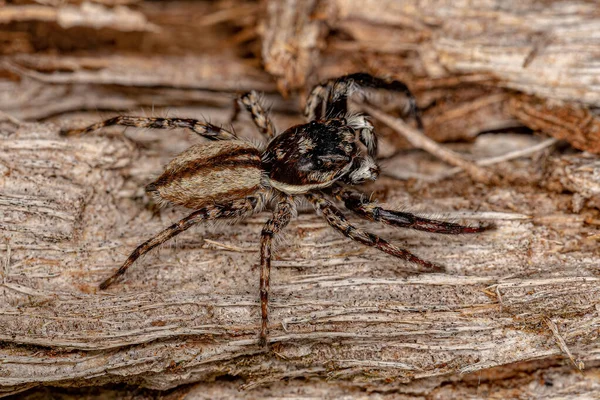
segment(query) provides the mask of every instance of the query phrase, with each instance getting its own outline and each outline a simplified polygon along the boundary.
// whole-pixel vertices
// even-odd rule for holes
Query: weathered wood
[[[541,131],[558,139],[566,140],[575,148],[600,155],[600,119],[587,109],[580,107],[553,105],[546,101],[530,96],[519,96],[512,99],[509,105],[511,114],[515,116],[524,124],[532,129]]]
[[[377,72],[406,80],[425,107],[426,134],[439,141],[467,139],[472,143],[447,145],[466,159],[477,159],[498,177],[493,184],[479,184],[422,151],[403,151],[408,145],[381,125],[384,177],[364,189],[389,205],[461,222],[494,221],[498,229],[480,235],[455,237],[418,233],[362,222],[358,223],[449,269],[445,274],[412,275],[410,266],[340,237],[307,207],[290,225],[272,266],[271,352],[259,347],[258,250],[260,228],[270,215],[266,212],[235,225],[199,227],[135,263],[122,281],[103,293],[96,288],[141,241],[187,213],[180,209],[156,209],[142,189],[173,155],[202,139],[179,131],[138,131],[113,128],[82,138],[60,138],[59,127],[80,127],[114,113],[174,115],[227,124],[236,90],[266,90],[279,130],[301,121],[297,97],[285,102],[276,93],[275,80],[228,45],[217,55],[207,32],[217,41],[230,38],[229,25],[216,28],[218,22],[242,27],[241,48],[252,47],[257,13],[249,11],[248,20],[219,4],[168,3],[158,11],[156,3],[140,3],[138,9],[169,38],[187,21],[186,7],[202,11],[199,40],[214,53],[183,55],[178,48],[157,55],[154,44],[166,41],[144,32],[150,50],[131,54],[116,46],[116,54],[13,54],[4,57],[0,110],[12,116],[12,122],[0,115],[0,342],[0,396],[39,386],[80,386],[121,383],[162,390],[197,381],[172,393],[190,398],[242,398],[288,396],[362,398],[375,391],[382,398],[582,397],[598,391],[599,258],[600,165],[598,157],[543,138],[508,132],[521,123],[553,133],[558,123],[546,117],[543,128],[515,112],[509,87],[564,100],[574,99],[574,90],[587,105],[598,105],[595,85],[583,85],[587,72],[565,66],[549,52],[583,32],[555,17],[563,12],[592,29],[596,16],[578,1],[567,9],[552,2],[545,9],[509,4],[491,11],[497,4],[428,3],[372,2],[366,6],[341,0],[332,8],[298,9],[296,14],[312,17],[300,27],[323,29],[323,18],[337,31],[322,49],[315,45],[285,47],[298,38],[286,34],[278,49],[293,52],[313,74],[302,77],[303,68],[275,73],[280,88],[362,68],[364,60]],[[538,15],[550,15],[546,30],[558,29],[562,34],[531,57],[527,34]],[[573,46],[581,65],[592,65],[597,50],[591,34],[589,47]],[[254,140],[261,139],[247,118],[236,124],[236,133]],[[593,144],[596,137],[577,120],[558,133],[577,132]],[[498,36],[501,29],[507,44],[503,50],[486,35]],[[289,25],[269,23],[271,36]],[[107,390],[102,393],[121,399],[130,393]],[[557,82],[547,70],[564,72]],[[479,56],[504,51],[504,58]],[[351,50],[364,49],[362,62]],[[501,127],[506,133],[481,134]],[[514,21],[515,31],[504,29]],[[257,10],[251,2],[244,10]]]
[[[285,1],[272,1],[266,2],[266,12],[265,25],[262,29],[262,57],[266,71],[278,78],[279,89],[285,94],[294,89],[302,89],[306,87],[307,78],[319,63],[319,51],[323,46],[325,25],[313,17],[319,1],[314,0],[287,0]]]
[[[225,374],[245,377],[247,383],[276,381],[293,376],[323,376],[372,384],[387,379],[406,381],[456,372],[469,372],[520,361],[559,356],[563,354],[545,320],[553,321],[573,356],[585,363],[595,362],[598,291],[596,228],[585,223],[585,215],[575,214],[564,208],[573,196],[506,185],[484,190],[469,185],[466,178],[406,192],[386,181],[372,188],[389,190],[388,202],[423,211],[479,219],[485,217],[497,219],[498,230],[469,238],[418,234],[377,226],[371,228],[402,243],[421,256],[448,266],[448,274],[406,275],[409,266],[336,236],[319,217],[304,212],[291,226],[273,273],[272,354],[257,347],[258,308],[256,263],[259,230],[267,215],[259,215],[234,227],[224,226],[212,233],[204,228],[182,235],[176,244],[138,262],[122,282],[107,292],[96,292],[96,285],[113,270],[136,245],[183,213],[165,209],[158,218],[145,206],[140,187],[158,172],[170,153],[162,148],[190,144],[182,135],[152,134],[162,145],[137,151],[126,141],[117,137],[58,138],[56,126],[27,124],[5,138],[3,190],[4,273],[0,336],[4,343],[0,381],[6,392],[39,382],[58,385],[123,381],[160,389]],[[572,180],[594,185],[585,169],[585,158],[578,158],[579,168],[562,172]],[[561,162],[562,155],[551,155],[549,166]]]
[[[567,100],[595,105],[600,105],[600,89],[596,81],[600,51],[600,40],[596,34],[600,29],[600,11],[596,4],[585,1],[562,2],[558,1],[532,2],[494,0],[474,3],[443,0],[385,1],[337,0],[337,11],[331,17],[339,21],[340,27],[357,38],[344,48],[345,52],[353,49],[377,51],[380,47],[385,53],[397,54],[412,53],[417,55],[415,60],[429,77],[447,76],[449,72],[456,74],[488,73],[499,80],[498,85],[548,98]],[[376,35],[371,32],[359,33],[367,25],[379,30]]]

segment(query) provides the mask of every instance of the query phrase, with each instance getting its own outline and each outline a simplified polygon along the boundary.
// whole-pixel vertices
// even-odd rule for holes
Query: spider
[[[481,232],[491,226],[473,227],[423,218],[410,213],[382,208],[351,187],[377,178],[380,170],[376,161],[377,143],[372,124],[364,115],[348,112],[348,99],[354,93],[365,95],[371,89],[399,92],[408,97],[412,113],[420,120],[414,97],[406,85],[398,81],[390,81],[363,73],[355,73],[327,81],[313,88],[306,101],[305,116],[309,122],[291,127],[278,135],[256,92],[249,92],[239,97],[233,120],[241,108],[249,112],[257,128],[269,140],[265,147],[259,147],[240,139],[233,133],[220,127],[194,119],[118,116],[79,130],[62,131],[64,135],[83,134],[108,126],[116,125],[158,129],[187,128],[213,142],[193,145],[170,161],[161,176],[144,188],[159,201],[183,206],[195,211],[138,246],[115,273],[99,285],[102,290],[108,288],[141,256],[200,222],[221,219],[241,219],[270,206],[274,212],[262,229],[260,247],[260,284],[261,324],[259,345],[267,346],[269,289],[273,239],[286,227],[296,212],[295,198],[306,198],[334,230],[357,242],[417,265],[424,271],[444,271],[443,267],[420,258],[410,252],[352,224],[329,197],[343,203],[347,209],[361,217],[393,226],[443,234],[460,234]]]

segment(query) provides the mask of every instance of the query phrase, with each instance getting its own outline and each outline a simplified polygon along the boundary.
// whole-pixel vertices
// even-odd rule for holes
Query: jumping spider
[[[413,113],[418,116],[415,99],[405,84],[397,81],[387,81],[361,72],[329,80],[313,88],[307,100],[305,113],[308,123],[294,126],[278,134],[254,92],[244,94],[238,100],[240,105],[250,113],[257,128],[268,140],[266,147],[258,147],[237,137],[234,133],[211,124],[192,119],[118,116],[80,130],[65,131],[65,135],[81,134],[112,125],[165,129],[186,128],[214,142],[194,145],[173,159],[158,179],[146,186],[146,191],[160,201],[184,206],[195,211],[137,247],[113,275],[100,284],[101,289],[107,289],[142,255],[202,221],[230,218],[239,219],[260,211],[266,206],[274,204],[272,218],[267,221],[261,233],[260,266],[260,294],[262,317],[260,344],[267,345],[268,303],[272,240],[290,221],[296,210],[294,198],[303,196],[322,214],[331,227],[351,239],[417,265],[428,271],[442,271],[443,267],[422,259],[369,232],[352,225],[328,197],[343,202],[346,208],[364,218],[394,226],[444,234],[476,233],[485,230],[486,226],[471,227],[418,217],[410,213],[381,208],[350,186],[377,179],[380,169],[376,161],[377,143],[372,124],[363,115],[348,112],[348,98],[352,93],[364,94],[366,89],[378,89],[401,93],[408,97]],[[357,143],[363,143],[366,153]]]

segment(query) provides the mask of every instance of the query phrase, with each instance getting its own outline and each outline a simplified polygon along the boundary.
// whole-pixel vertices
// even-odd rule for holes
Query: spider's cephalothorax
[[[265,225],[261,233],[261,251],[260,294],[262,314],[260,341],[263,345],[267,342],[268,303],[272,240],[289,222],[295,211],[294,197],[305,197],[323,215],[331,227],[353,240],[418,265],[425,271],[441,271],[442,267],[421,259],[375,235],[352,225],[328,197],[341,202],[354,213],[367,219],[395,226],[437,233],[454,234],[482,232],[487,226],[472,227],[422,218],[409,213],[384,209],[350,187],[368,180],[375,180],[380,172],[375,160],[377,145],[372,125],[363,115],[348,113],[347,101],[351,94],[365,88],[379,88],[406,94],[417,117],[414,98],[405,85],[397,81],[388,81],[361,73],[329,80],[313,89],[308,99],[305,114],[309,119],[308,123],[291,127],[279,135],[253,92],[240,96],[237,105],[249,111],[257,127],[270,140],[264,149],[237,138],[233,133],[211,124],[191,119],[172,118],[116,117],[80,130],[65,131],[66,135],[85,133],[110,125],[119,125],[162,129],[182,127],[187,128],[214,142],[194,145],[176,157],[169,163],[160,177],[145,188],[159,201],[183,206],[196,210],[136,248],[116,273],[99,285],[104,290],[127,270],[130,265],[142,255],[201,221],[229,218],[243,218],[273,203],[273,216]]]
[[[267,173],[267,184],[273,188],[288,194],[302,194],[312,190],[326,188],[341,179],[354,183],[376,179],[379,170],[374,160],[368,155],[361,155],[356,142],[356,131],[359,119],[364,124],[364,118],[338,118],[322,121],[312,121],[306,124],[292,127],[270,141],[266,150],[262,155],[263,165]]]

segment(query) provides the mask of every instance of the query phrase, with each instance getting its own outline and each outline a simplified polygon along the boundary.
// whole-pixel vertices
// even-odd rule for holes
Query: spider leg
[[[259,341],[261,346],[267,345],[268,319],[268,300],[270,284],[271,254],[272,241],[276,234],[278,234],[289,222],[295,209],[291,196],[284,196],[277,204],[274,209],[272,218],[268,220],[261,232],[261,253],[260,288],[261,310],[261,315],[262,319],[260,337]]]
[[[365,195],[357,191],[339,187],[332,189],[332,195],[337,199],[344,202],[346,207],[358,215],[369,220],[384,223],[393,226],[443,234],[450,234],[455,235],[460,234],[477,233],[492,229],[494,225],[481,225],[476,227],[466,226],[454,223],[423,218],[410,213],[386,209],[380,207],[374,202],[368,201]]]
[[[246,111],[249,112],[255,125],[260,133],[268,139],[273,138],[276,134],[276,130],[272,121],[269,116],[267,111],[262,106],[259,95],[254,90],[243,94],[236,99],[234,103],[234,110],[231,118],[231,122],[236,121],[242,105]]]
[[[330,95],[331,89],[335,80],[330,80],[314,86],[307,98],[304,110],[304,116],[308,121],[325,119],[327,113],[326,111],[327,101]]]
[[[198,210],[165,229],[136,248],[118,270],[111,276],[100,284],[100,289],[106,289],[125,273],[130,266],[141,256],[196,224],[203,221],[225,218],[233,218],[245,216],[253,211],[261,201],[258,197],[249,197],[232,201],[228,203],[220,205],[213,205]]]
[[[308,120],[331,118],[347,115],[348,111],[348,97],[355,92],[359,92],[365,89],[381,89],[394,92],[402,93],[408,97],[411,113],[417,121],[419,128],[422,129],[422,122],[419,109],[416,103],[416,99],[405,83],[394,80],[387,80],[373,76],[367,73],[355,73],[328,80],[328,81],[314,87],[308,97],[304,113]]]
[[[337,230],[349,238],[363,244],[377,249],[388,254],[405,260],[418,265],[429,270],[438,271],[443,271],[444,267],[424,260],[418,257],[406,250],[402,249],[371,233],[363,230],[351,224],[337,207],[321,194],[312,192],[304,196],[312,203],[316,210],[321,211],[330,226]]]
[[[164,129],[187,128],[199,135],[210,140],[229,140],[238,138],[234,134],[218,126],[205,122],[201,122],[195,119],[175,118],[162,118],[146,117],[124,116],[117,116],[97,123],[83,129],[63,130],[60,135],[67,136],[73,136],[88,133],[104,127],[117,125],[122,126],[145,128]]]
[[[377,150],[377,143],[372,124],[362,115],[348,115],[348,99],[353,93],[357,92],[364,95],[364,89],[381,89],[389,91],[402,93],[408,97],[411,115],[415,118],[419,129],[423,128],[420,112],[413,94],[404,83],[394,80],[390,81],[375,77],[366,73],[356,73],[329,80],[313,88],[307,99],[304,114],[309,121],[344,117],[348,117],[348,125],[360,133],[360,141],[367,147],[370,156],[375,157]]]
[[[356,115],[349,116],[346,120],[347,125],[351,127],[354,131],[358,131],[360,135],[359,137],[361,142],[366,146],[369,156],[376,159],[377,153],[377,148],[378,144],[377,137],[374,132],[374,127],[365,115],[356,114]]]

